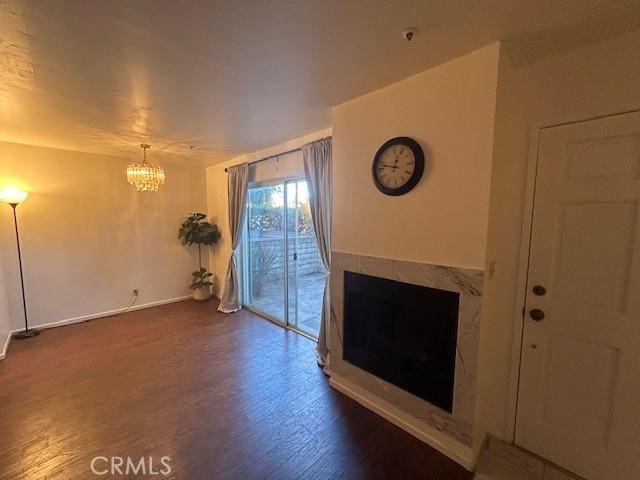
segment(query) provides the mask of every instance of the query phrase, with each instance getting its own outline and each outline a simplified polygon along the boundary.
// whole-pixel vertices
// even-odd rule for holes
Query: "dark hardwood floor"
[[[188,301],[44,331],[38,338],[12,342],[6,359],[0,362],[0,479],[83,479],[111,477],[94,475],[89,468],[92,457],[152,457],[157,471],[161,457],[170,457],[171,476],[127,475],[114,478],[239,479],[324,479],[341,478],[364,479],[470,479],[472,475],[428,446],[328,386],[327,379],[315,363],[313,342],[245,311],[230,315],[216,313],[216,304]],[[101,472],[107,463],[95,463]]]

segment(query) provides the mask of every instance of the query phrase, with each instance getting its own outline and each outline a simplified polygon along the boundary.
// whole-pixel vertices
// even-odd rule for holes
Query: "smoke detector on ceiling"
[[[407,42],[411,42],[417,33],[417,29],[413,28],[408,28],[410,29],[407,29],[402,32],[402,36]]]

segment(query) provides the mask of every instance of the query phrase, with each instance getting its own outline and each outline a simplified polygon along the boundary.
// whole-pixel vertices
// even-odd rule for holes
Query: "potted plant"
[[[198,249],[199,269],[192,273],[192,282],[190,287],[193,292],[193,298],[198,301],[203,301],[211,298],[211,287],[213,284],[211,280],[212,273],[208,272],[202,265],[202,246],[209,246],[214,244],[220,239],[220,232],[218,226],[210,223],[206,219],[206,215],[202,213],[193,213],[187,217],[180,227],[178,237],[182,242],[183,245],[198,245]]]

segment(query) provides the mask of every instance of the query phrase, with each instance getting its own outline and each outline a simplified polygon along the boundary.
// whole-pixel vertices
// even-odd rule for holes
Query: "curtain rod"
[[[275,158],[299,151],[303,148],[299,147],[293,149],[263,158],[252,162],[248,162],[248,165],[250,165],[258,163]],[[228,173],[228,168],[225,168],[224,171]]]
[[[302,146],[293,149],[263,158],[252,162],[248,162],[248,165],[250,165],[282,156],[302,150]],[[324,137],[313,142],[309,142],[311,143],[320,142],[318,141],[324,140],[328,138],[333,138],[330,136],[326,137]],[[228,168],[225,168],[224,171],[228,173]]]

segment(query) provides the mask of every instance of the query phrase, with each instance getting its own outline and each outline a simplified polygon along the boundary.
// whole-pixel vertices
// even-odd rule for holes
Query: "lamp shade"
[[[10,187],[0,191],[0,201],[10,204],[15,205],[20,203],[24,201],[28,196],[28,192],[17,189],[17,188]]]

